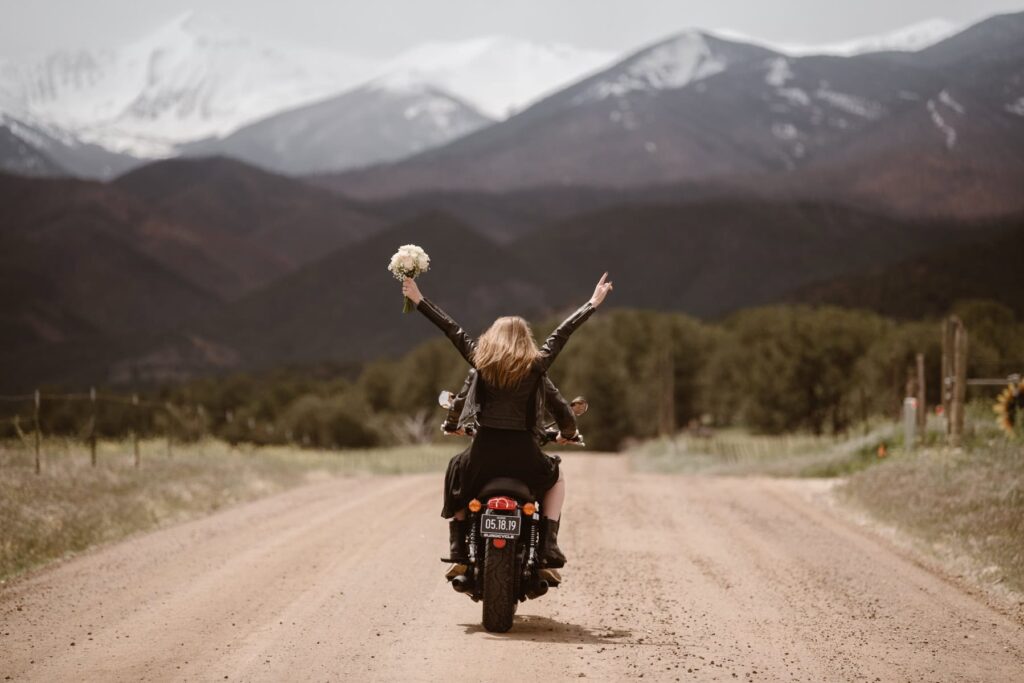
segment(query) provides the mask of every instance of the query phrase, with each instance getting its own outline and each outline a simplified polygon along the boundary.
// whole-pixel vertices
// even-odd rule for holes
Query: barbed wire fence
[[[100,423],[103,406],[119,406],[123,415],[117,420],[121,436],[127,436],[132,443],[133,467],[140,468],[142,461],[140,441],[144,432],[164,437],[166,457],[173,457],[176,433],[184,438],[197,439],[209,433],[209,411],[201,404],[185,404],[142,398],[138,393],[124,394],[101,392],[92,387],[88,392],[57,393],[37,390],[32,393],[0,395],[0,434],[5,438],[15,438],[33,454],[35,473],[41,474],[43,466],[43,442],[46,432],[43,408],[78,403],[87,403],[86,415],[77,410],[67,419],[82,423],[76,431],[77,437],[88,445],[90,464],[94,468],[98,465],[97,447],[100,436]],[[234,411],[225,410],[224,423],[231,424],[252,442],[262,442],[275,435],[277,431],[273,422],[262,421],[250,416],[245,420],[235,420]],[[290,443],[294,440],[290,429],[279,435]],[[304,446],[309,444],[309,436],[299,439]]]

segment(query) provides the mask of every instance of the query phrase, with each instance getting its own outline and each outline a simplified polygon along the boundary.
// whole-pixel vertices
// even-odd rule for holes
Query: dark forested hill
[[[285,364],[364,360],[401,352],[438,333],[418,312],[403,316],[400,286],[385,269],[392,254],[403,243],[421,243],[432,257],[432,270],[421,278],[422,289],[474,333],[499,314],[538,314],[550,306],[547,284],[535,268],[446,214],[434,213],[420,216],[352,246],[341,249],[225,307],[191,327],[191,334],[220,349],[230,350],[238,367],[264,367]],[[194,343],[190,337],[175,336],[145,353],[122,361],[120,369],[156,379],[174,375],[176,362]]]
[[[364,238],[384,225],[379,219],[329,192],[224,159],[159,162],[107,183],[70,179],[42,179],[0,174],[0,376],[9,383],[19,378],[68,382],[77,377],[103,378],[114,361],[146,348],[171,330],[182,332],[189,321],[209,318],[226,304],[342,246]],[[207,348],[200,337],[189,342],[198,364],[231,362],[231,351]]]
[[[555,291],[582,297],[593,274],[610,269],[616,282],[616,305],[681,311],[700,316],[716,316],[742,308],[777,301],[795,289],[812,282],[868,269],[972,236],[957,223],[913,223],[841,206],[816,203],[779,203],[750,200],[737,201],[714,200],[677,206],[649,205],[615,207],[569,219],[550,229],[525,237],[513,246],[521,256],[534,252],[536,263],[544,268]]]
[[[112,185],[140,200],[156,215],[189,228],[189,240],[209,258],[218,262],[222,278],[211,285],[225,296],[232,298],[263,285],[337,248],[363,238],[382,227],[381,221],[339,196],[299,181],[264,171],[221,156],[195,159],[175,159],[153,163],[118,178]],[[176,265],[187,270],[192,263],[184,259]]]
[[[896,263],[873,268],[802,288],[793,294],[792,299],[801,302],[830,304],[871,309],[887,315],[910,319],[942,314],[960,299],[991,299],[1010,307],[1019,315],[1024,315],[1024,215],[1005,221],[1007,227],[1002,232],[986,231],[974,242],[945,248]]]
[[[385,269],[389,257],[399,245],[411,242],[423,246],[433,258],[433,269],[420,280],[425,292],[475,333],[498,315],[516,313],[531,316],[552,314],[584,301],[600,273],[609,269],[616,284],[614,306],[681,311],[705,317],[719,316],[741,308],[780,301],[810,283],[863,272],[922,253],[926,249],[972,238],[973,233],[958,224],[912,224],[844,207],[815,204],[778,204],[748,201],[614,207],[570,219],[505,245],[496,244],[462,221],[438,212],[419,215],[360,243],[339,250],[215,312],[194,328],[195,334],[234,354],[239,366],[261,367],[283,364],[360,360],[400,352],[437,333],[418,316],[402,318],[398,288]],[[179,357],[175,339],[130,361],[142,375],[162,376],[172,371],[164,364]]]
[[[433,258],[433,268],[422,280],[424,290],[475,332],[501,313],[548,316],[584,300],[598,275],[608,269],[616,283],[615,306],[679,311],[715,318],[742,308],[797,298],[885,309],[898,299],[870,288],[842,284],[906,261],[956,254],[983,262],[994,248],[1013,254],[1014,244],[984,246],[1005,228],[1000,225],[897,218],[830,203],[769,201],[740,196],[665,200],[661,190],[601,197],[582,192],[538,194],[551,203],[522,207],[512,197],[486,199],[457,218],[441,211],[416,212],[416,203],[376,208],[368,219],[365,208],[310,187],[292,196],[272,175],[213,159],[188,172],[160,165],[146,182],[134,174],[115,184],[0,177],[0,199],[17,220],[3,224],[3,303],[0,332],[5,348],[5,377],[52,381],[167,380],[217,371],[332,361],[351,362],[399,353],[436,333],[417,316],[401,317],[399,288],[386,271],[388,258],[401,243],[420,243]],[[319,229],[343,243],[318,256],[311,250],[281,274],[263,273],[263,282],[226,297],[215,277],[238,258],[259,275],[247,251],[230,249],[231,239],[273,257],[270,247],[293,233],[310,236]],[[498,223],[503,215],[523,215],[520,231],[551,219],[547,226],[499,243],[470,219],[475,212]],[[938,286],[968,296],[979,295],[951,280]],[[365,236],[331,233],[348,225],[362,226]],[[309,208],[327,211],[338,202],[338,222]],[[390,229],[373,224],[401,217]],[[628,203],[608,205],[617,196]]]

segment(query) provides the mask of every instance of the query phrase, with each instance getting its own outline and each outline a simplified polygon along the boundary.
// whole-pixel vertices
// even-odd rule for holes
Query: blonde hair
[[[497,387],[510,388],[517,386],[530,372],[534,363],[540,356],[540,352],[534,340],[530,326],[523,318],[515,316],[498,318],[479,338],[473,356],[474,365],[487,383]]]

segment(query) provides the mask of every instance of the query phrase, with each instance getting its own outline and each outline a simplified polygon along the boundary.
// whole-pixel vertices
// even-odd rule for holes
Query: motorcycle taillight
[[[511,498],[503,496],[495,497],[489,499],[487,503],[487,508],[494,510],[513,510],[517,509],[518,505],[517,501]]]

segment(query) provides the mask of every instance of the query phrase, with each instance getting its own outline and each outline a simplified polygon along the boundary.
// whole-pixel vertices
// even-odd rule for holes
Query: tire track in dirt
[[[15,582],[0,593],[0,675],[17,681],[110,680],[191,681],[456,680],[505,676],[543,680],[804,680],[1012,681],[1024,672],[1024,628],[807,494],[809,482],[635,474],[622,456],[571,455],[565,461],[569,492],[561,543],[570,557],[563,586],[541,599],[521,604],[512,632],[491,635],[480,628],[480,606],[453,592],[442,577],[446,530],[437,513],[440,475],[339,479],[308,486],[99,549]]]

